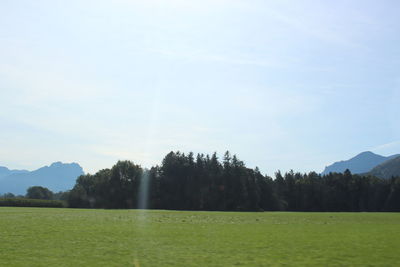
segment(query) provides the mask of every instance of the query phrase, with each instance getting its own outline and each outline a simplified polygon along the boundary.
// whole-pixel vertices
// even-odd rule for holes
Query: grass
[[[0,207],[0,266],[199,266],[276,266],[280,265],[297,266],[398,266],[400,259],[400,213],[279,213],[268,212],[260,213],[158,211],[119,210],[90,210],[47,208],[30,208]]]

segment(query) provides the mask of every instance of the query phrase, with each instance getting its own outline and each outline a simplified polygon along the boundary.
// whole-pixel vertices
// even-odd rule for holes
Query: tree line
[[[347,169],[344,173],[332,173],[322,176],[314,172],[304,174],[291,171],[284,174],[278,171],[274,178],[261,174],[258,168],[253,169],[247,168],[243,162],[227,151],[220,161],[215,153],[211,155],[171,152],[163,160],[161,165],[146,169],[129,161],[119,161],[110,169],[103,169],[94,174],[83,175],[78,178],[74,187],[65,196],[69,207],[90,208],[136,208],[190,210],[247,211],[400,211],[400,177],[393,177],[389,179],[382,179],[372,176],[351,174]]]
[[[46,187],[38,186],[32,186],[27,189],[26,195],[15,195],[11,193],[6,193],[0,196],[0,206],[28,207],[48,207],[61,208],[67,206],[66,201],[69,192],[62,192],[54,193]]]
[[[27,189],[27,191],[25,195],[13,195],[15,194],[9,192],[1,195],[0,196],[1,199],[30,199],[49,200],[55,200],[66,201],[69,193],[68,191],[64,192],[61,191],[56,193],[53,192],[49,189],[45,187],[39,186],[32,186]]]

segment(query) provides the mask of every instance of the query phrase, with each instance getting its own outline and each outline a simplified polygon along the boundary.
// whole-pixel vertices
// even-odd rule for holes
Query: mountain
[[[24,170],[9,170],[8,168],[0,166],[0,180],[3,177],[16,173],[26,173],[30,171]]]
[[[25,195],[27,188],[31,186],[37,186],[35,185],[46,187],[54,192],[63,191],[71,189],[74,185],[77,177],[84,174],[82,167],[76,163],[69,163],[67,164],[59,162],[55,162],[48,166],[43,167],[33,171],[16,170],[12,171],[4,167],[0,167],[0,195],[9,192],[20,195]]]
[[[366,173],[368,172],[378,165],[386,161],[400,156],[399,154],[387,157],[379,155],[369,151],[363,152],[348,160],[333,163],[333,164],[326,167],[322,173],[323,175],[327,174],[331,172],[343,172],[348,168],[352,173],[357,174]]]
[[[372,169],[368,174],[382,178],[386,178],[386,179],[390,178],[394,176],[400,176],[400,156],[393,158],[382,163]]]

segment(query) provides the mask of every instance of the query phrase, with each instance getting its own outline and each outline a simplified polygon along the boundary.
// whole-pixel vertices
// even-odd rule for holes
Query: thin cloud
[[[396,141],[391,142],[384,144],[380,145],[373,148],[371,150],[377,151],[389,149],[399,147],[400,149],[400,140],[398,140]]]
[[[342,22],[334,18],[333,21],[329,21],[326,17],[318,16],[320,17],[309,17],[305,18],[303,13],[301,18],[296,12],[292,11],[287,7],[277,7],[273,8],[269,7],[269,8],[264,10],[267,16],[275,20],[288,26],[297,31],[320,40],[326,42],[347,47],[361,49],[366,49],[366,47],[352,39],[343,32],[344,28],[340,27]],[[314,10],[314,13],[322,13],[326,12],[326,10]],[[335,24],[336,29],[331,26]],[[309,12],[313,12],[310,9]]]
[[[281,63],[276,62],[272,60],[268,61],[269,60],[263,60],[243,58],[239,58],[209,53],[204,51],[196,50],[174,50],[160,49],[154,48],[147,51],[170,57],[175,57],[181,59],[185,59],[193,61],[201,61],[223,63],[227,64],[240,65],[249,65],[262,67],[283,68],[288,66]]]

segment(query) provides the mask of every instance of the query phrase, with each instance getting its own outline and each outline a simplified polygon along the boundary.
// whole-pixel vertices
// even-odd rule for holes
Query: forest
[[[146,169],[129,161],[119,161],[110,169],[103,169],[94,174],[83,175],[78,178],[74,187],[69,192],[66,197],[69,207],[87,208],[128,209],[135,208],[150,209],[195,210],[220,211],[320,211],[324,212],[333,211],[400,211],[400,177],[393,177],[389,179],[383,179],[368,175],[356,175],[347,170],[343,173],[331,173],[323,176],[314,172],[304,174],[291,171],[286,173],[276,172],[274,178],[262,174],[257,167],[253,169],[246,167],[243,161],[239,160],[236,156],[226,152],[220,161],[216,153],[209,155],[175,152],[171,152],[163,158],[161,165]]]

